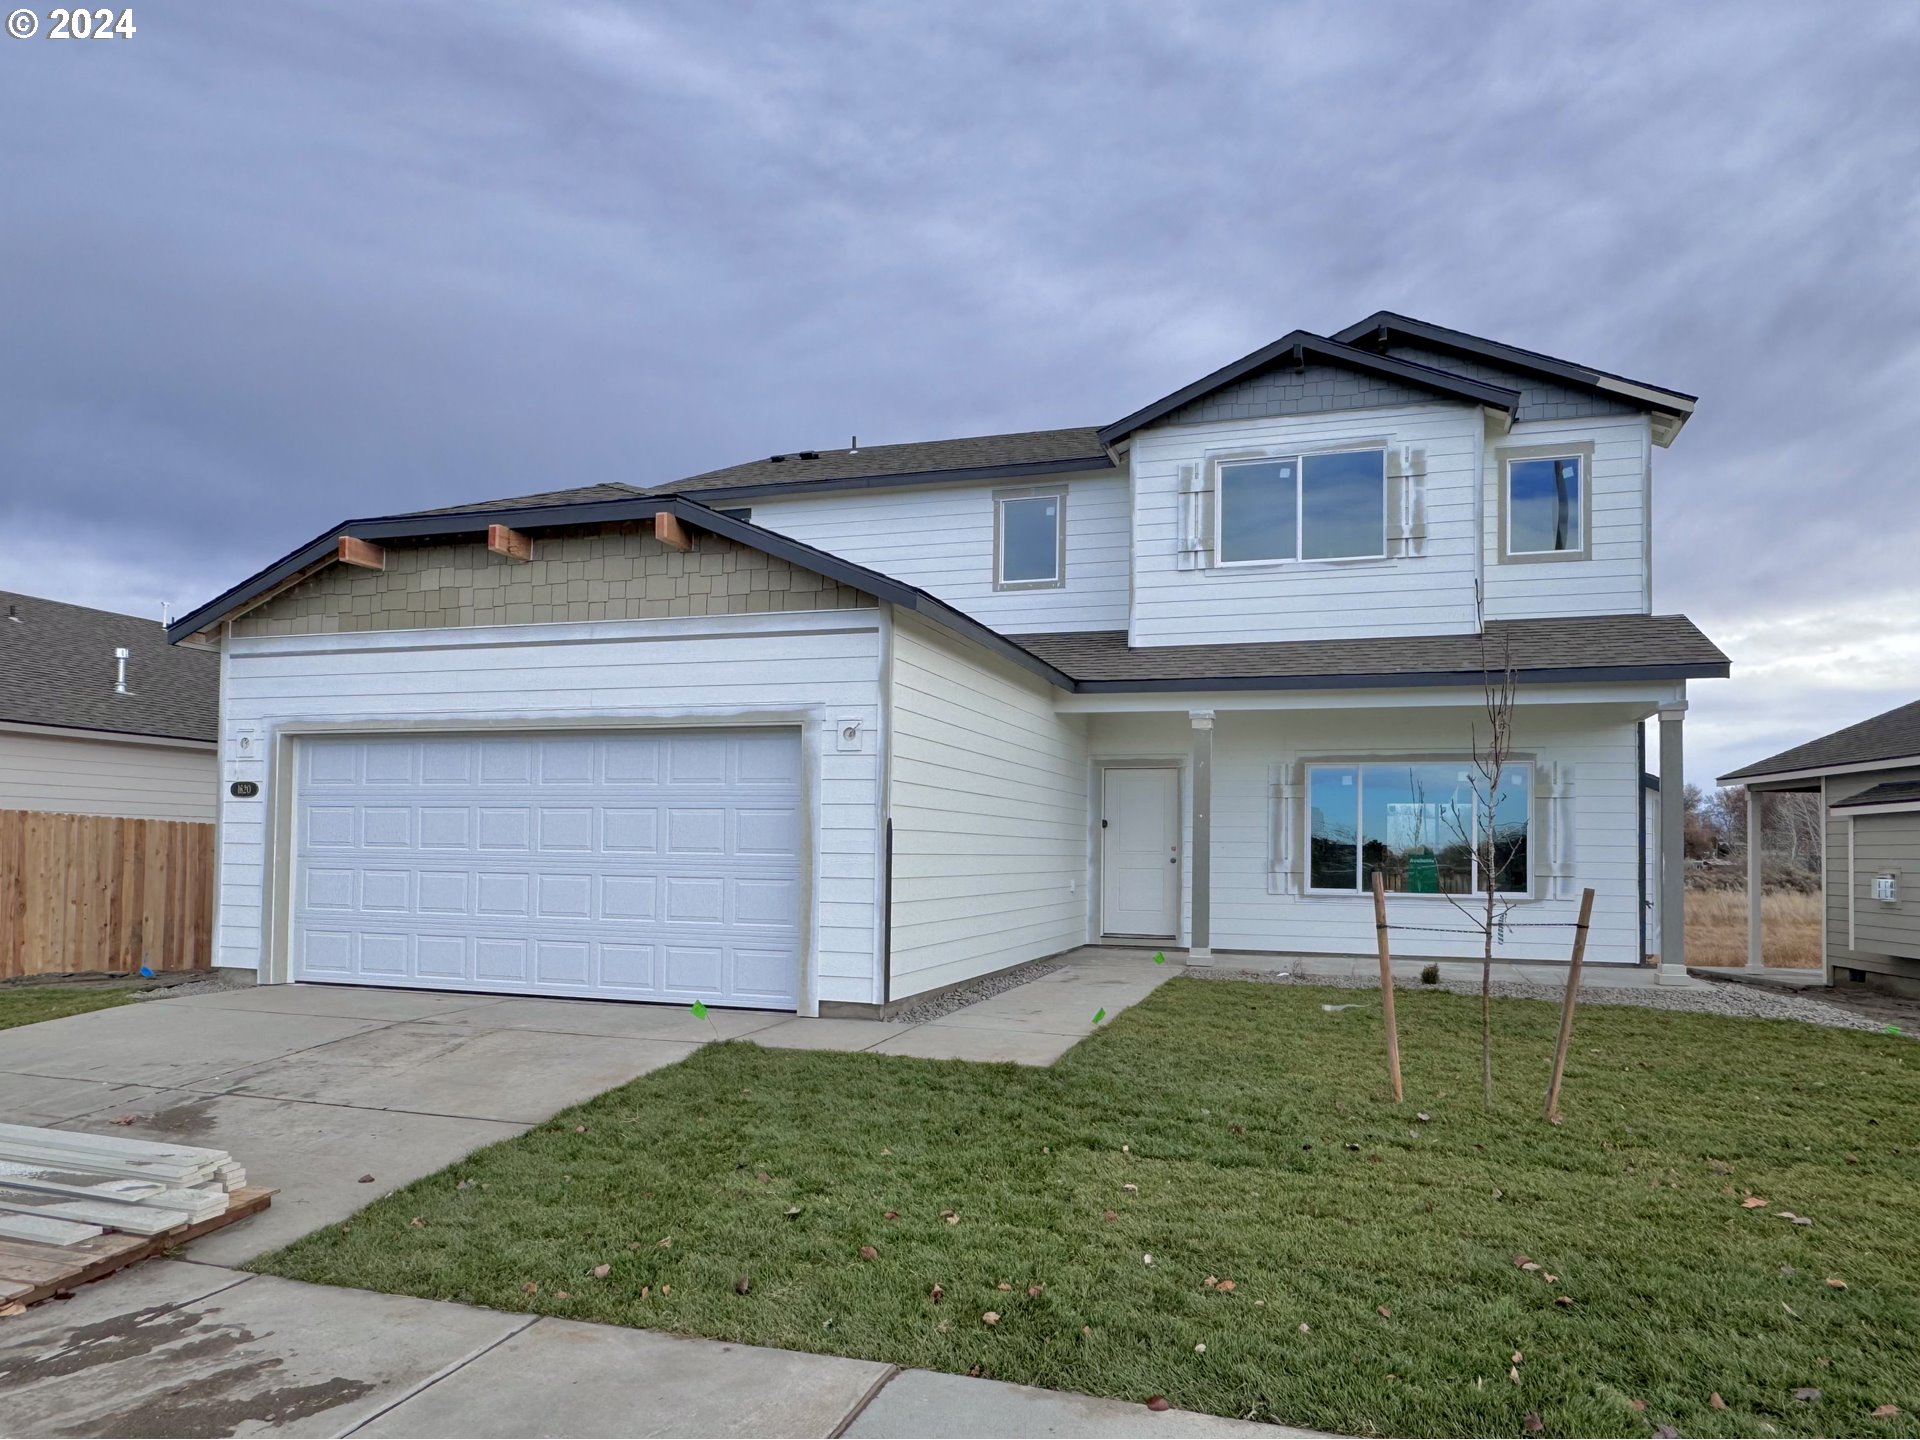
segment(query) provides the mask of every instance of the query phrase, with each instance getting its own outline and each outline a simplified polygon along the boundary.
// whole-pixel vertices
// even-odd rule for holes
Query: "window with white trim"
[[[1580,553],[1585,547],[1582,487],[1584,483],[1582,455],[1515,458],[1507,461],[1506,553],[1510,556]]]
[[[1382,874],[1388,894],[1484,894],[1488,878],[1481,873],[1480,828],[1485,818],[1486,780],[1471,760],[1313,764],[1307,765],[1307,890],[1311,893],[1370,893],[1374,874]],[[1531,764],[1505,765],[1493,808],[1493,888],[1497,894],[1520,897],[1530,893]]]
[[[1386,469],[1384,448],[1219,461],[1216,514],[1216,563],[1223,565],[1304,561],[1384,558],[1386,551]]]
[[[1064,549],[1062,529],[1063,496],[1057,493],[1000,496],[996,498],[995,585],[1004,588],[1037,588],[1062,585],[1064,577]]]

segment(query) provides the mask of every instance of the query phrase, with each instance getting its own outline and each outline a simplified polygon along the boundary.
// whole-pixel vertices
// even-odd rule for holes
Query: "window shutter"
[[[1575,830],[1573,815],[1576,792],[1574,766],[1559,761],[1537,767],[1543,781],[1539,820],[1544,821],[1545,835],[1545,882],[1540,891],[1544,898],[1565,899],[1574,895],[1575,870],[1573,837]]]
[[[1407,558],[1425,555],[1426,528],[1425,497],[1425,453],[1423,448],[1400,446],[1389,448],[1387,454],[1387,525],[1388,555]]]
[[[1288,895],[1303,893],[1304,852],[1303,823],[1299,802],[1302,766],[1273,766],[1269,775],[1270,808],[1270,859],[1267,890],[1269,894]]]
[[[1278,764],[1267,771],[1267,895],[1292,895],[1294,891],[1294,800],[1298,794],[1294,786],[1294,769]]]
[[[1208,479],[1208,468],[1199,464],[1184,464],[1179,467],[1179,498],[1180,512],[1178,569],[1204,569],[1212,563],[1214,523],[1214,495]]]

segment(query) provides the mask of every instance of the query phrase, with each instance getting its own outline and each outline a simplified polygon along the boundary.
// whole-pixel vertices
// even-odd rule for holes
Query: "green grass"
[[[49,986],[24,986],[15,988],[0,988],[0,1030],[126,1004],[132,997],[127,991],[107,990],[92,986],[61,987]]]
[[[1538,1116],[1558,1012],[1539,1002],[1497,1002],[1499,1106],[1487,1112],[1478,1095],[1477,1001],[1437,992],[1401,995],[1408,1102],[1387,1100],[1377,1006],[1329,1015],[1320,1005],[1353,992],[1176,979],[1046,1070],[714,1045],[419,1182],[255,1265],[278,1275],[966,1373],[1361,1434],[1520,1434],[1530,1411],[1554,1434],[1920,1434],[1920,1048],[1890,1037],[1609,1006],[1580,1014],[1559,1128]]]

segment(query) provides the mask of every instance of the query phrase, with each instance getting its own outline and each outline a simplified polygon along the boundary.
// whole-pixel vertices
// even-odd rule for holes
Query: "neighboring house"
[[[1805,791],[1820,793],[1825,820],[1822,868],[1824,969],[1829,983],[1842,968],[1855,980],[1867,979],[1910,992],[1920,988],[1920,702],[1911,703],[1726,774],[1719,783],[1744,785],[1747,792],[1749,848],[1749,965],[1762,965],[1758,868],[1761,798],[1764,792]]]
[[[216,815],[217,757],[218,656],[170,645],[163,627],[155,621],[0,591],[0,810],[212,823]]]
[[[612,484],[344,523],[177,622],[171,636],[223,650],[223,778],[259,788],[224,800],[218,963],[285,979],[796,1008],[876,1007],[1097,940],[1217,952],[1372,953],[1371,873],[1384,873],[1404,955],[1471,958],[1480,944],[1444,896],[1481,884],[1461,840],[1486,661],[1510,652],[1521,681],[1513,763],[1500,802],[1501,888],[1516,902],[1502,958],[1564,959],[1582,887],[1598,891],[1588,960],[1680,971],[1678,907],[1685,682],[1728,673],[1725,657],[1685,618],[1652,614],[1651,460],[1692,414],[1691,396],[1384,313],[1328,339],[1298,331],[1107,426],[776,456],[651,489]],[[1658,715],[1660,788],[1651,832],[1644,721]]]

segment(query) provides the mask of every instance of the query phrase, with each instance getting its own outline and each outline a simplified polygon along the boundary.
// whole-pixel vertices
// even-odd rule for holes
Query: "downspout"
[[[1638,859],[1637,869],[1638,913],[1638,964],[1645,966],[1648,951],[1647,946],[1648,914],[1647,879],[1648,842],[1647,829],[1646,741],[1645,724],[1643,719],[1636,727],[1636,774],[1635,785],[1637,845]]]

